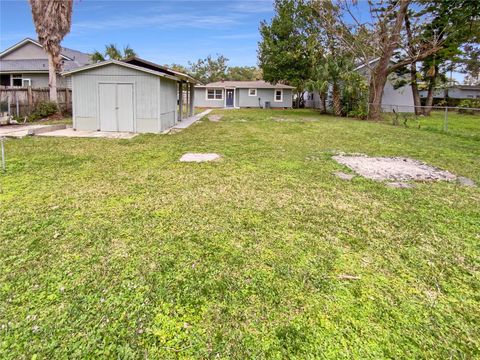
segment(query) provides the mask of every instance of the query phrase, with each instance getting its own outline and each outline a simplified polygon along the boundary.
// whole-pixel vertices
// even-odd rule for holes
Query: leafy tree
[[[57,93],[56,74],[60,69],[61,65],[61,42],[65,36],[70,32],[71,24],[71,19],[73,7],[73,0],[68,0],[60,1],[30,0],[32,15],[39,41],[43,48],[47,53],[48,57],[49,71],[49,92],[50,102],[58,103]]]
[[[311,76],[311,68],[313,51],[310,42],[313,38],[309,32],[310,28],[311,10],[305,0],[275,0],[274,6],[275,10],[275,15],[269,24],[263,20],[260,25],[260,31],[262,38],[259,44],[258,53],[259,63],[265,80],[274,83],[287,83],[296,87],[298,102],[301,98],[300,94],[304,91],[307,82]]]
[[[187,74],[189,73],[189,69],[186,67],[180,64],[172,63],[174,64],[168,65],[169,64],[164,65],[164,66],[173,70],[176,71]]]
[[[104,52],[102,53],[96,50],[94,52],[91,56],[91,60],[95,63],[107,60],[123,60],[137,55],[135,51],[127,44],[123,49],[123,51],[118,48],[115,44],[112,43],[105,46]]]
[[[480,46],[472,44],[467,44],[464,48],[463,56],[461,61],[462,67],[461,71],[467,75],[465,78],[465,84],[470,85],[480,85]]]
[[[262,73],[260,69],[254,66],[235,66],[233,67],[228,67],[226,78],[227,80],[242,81],[249,81],[258,80],[262,79]]]
[[[227,72],[227,63],[229,59],[221,55],[217,54],[217,58],[213,58],[210,54],[207,58],[198,60],[194,63],[189,63],[190,71],[191,75],[203,83],[208,83],[222,80],[226,78]]]

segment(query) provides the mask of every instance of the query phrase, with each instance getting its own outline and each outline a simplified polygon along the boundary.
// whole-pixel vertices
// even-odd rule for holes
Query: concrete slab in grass
[[[218,160],[220,157],[220,155],[215,153],[185,153],[180,159],[181,162],[205,162]]]

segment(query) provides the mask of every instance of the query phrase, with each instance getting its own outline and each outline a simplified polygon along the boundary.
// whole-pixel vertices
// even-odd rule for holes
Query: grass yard
[[[444,129],[445,121],[445,111],[434,111],[428,117],[402,113],[398,116],[398,119],[400,126],[404,126],[405,116],[407,120],[407,127],[417,128],[424,130],[445,133],[454,136],[463,137],[469,139],[480,140],[480,115],[476,115],[460,114],[451,110],[447,114],[447,130]],[[384,113],[384,119],[391,125],[394,115],[390,113]]]
[[[0,359],[113,358],[121,359],[226,358],[425,359],[480,358],[480,284],[479,280],[480,230],[480,188],[463,187],[453,183],[424,183],[413,189],[391,189],[379,183],[357,177],[350,182],[337,179],[331,173],[345,169],[330,158],[337,150],[379,156],[409,156],[480,182],[480,142],[477,137],[453,136],[442,133],[318,115],[310,110],[241,110],[213,112],[224,116],[220,122],[203,121],[175,135],[142,135],[130,140],[32,137],[7,141],[8,172],[0,175]],[[184,152],[214,152],[222,154],[222,160],[211,163],[181,163],[177,161]]]

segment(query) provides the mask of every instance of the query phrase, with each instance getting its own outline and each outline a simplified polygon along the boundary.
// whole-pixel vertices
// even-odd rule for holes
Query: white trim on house
[[[0,57],[4,56],[20,47],[29,42],[43,49],[43,47],[41,44],[34,40],[29,38],[25,38],[25,39],[18,43],[13,45],[2,52],[0,53]],[[73,61],[74,59],[62,54],[60,54],[62,58],[66,60]]]
[[[283,89],[274,89],[274,102],[283,102]],[[280,91],[280,100],[277,100],[277,91]]]
[[[180,81],[180,79],[174,76],[169,75],[161,72],[152,70],[139,66],[126,63],[122,61],[114,60],[105,61],[81,67],[68,71],[62,72],[61,75],[66,76],[76,73],[91,69],[108,65],[113,64],[140,71],[158,76],[168,78],[176,81]]]
[[[248,89],[248,96],[256,97],[257,95],[257,90],[256,88],[252,88],[250,89]],[[252,89],[254,91],[254,94],[251,94]]]
[[[22,76],[22,87],[26,87],[31,86],[31,79],[27,78],[23,78]],[[25,83],[26,82],[29,84],[25,85]]]
[[[224,90],[220,88],[205,88],[205,100],[208,101],[224,100]],[[208,92],[210,91],[214,91],[214,96],[213,98],[209,98],[208,96]],[[217,91],[220,91],[221,98],[217,98]]]

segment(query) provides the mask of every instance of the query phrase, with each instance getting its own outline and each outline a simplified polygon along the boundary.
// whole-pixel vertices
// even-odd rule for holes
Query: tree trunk
[[[342,106],[341,101],[340,90],[337,83],[333,83],[332,97],[334,114],[336,116],[341,116],[342,114]]]
[[[435,68],[435,73],[429,78],[429,82],[427,95],[426,102],[424,110],[424,114],[425,116],[429,116],[432,110],[434,96],[436,79],[437,75],[437,68]]]
[[[321,112],[325,114],[327,113],[327,93],[323,92],[320,92],[320,98],[322,109],[322,111]]]
[[[57,84],[56,65],[54,60],[54,56],[48,52],[49,77],[49,93],[50,101],[56,103],[58,103],[57,92]]]
[[[420,97],[418,88],[417,79],[417,73],[416,62],[412,62],[410,66],[411,84],[414,106],[414,111],[415,115],[419,115],[422,113]],[[411,52],[414,53],[413,34],[412,36],[411,24],[408,12],[405,16],[405,25],[409,47]]]
[[[369,98],[369,118],[375,120],[380,120],[381,116],[382,109],[381,107],[383,94],[388,75],[385,69],[385,74],[373,75],[370,81]]]
[[[418,88],[417,79],[417,74],[416,63],[412,63],[410,67],[411,81],[411,85],[413,97],[414,107],[415,105],[414,111],[415,115],[419,115],[422,113],[420,96]]]
[[[380,120],[381,110],[381,106],[384,89],[389,71],[389,65],[394,51],[397,47],[400,36],[400,32],[407,12],[410,0],[400,0],[400,6],[398,11],[396,14],[395,22],[389,35],[387,26],[384,27],[382,36],[381,45],[383,52],[375,68],[372,72],[371,76],[369,94],[369,101],[370,105],[369,112],[369,118],[376,120]]]

